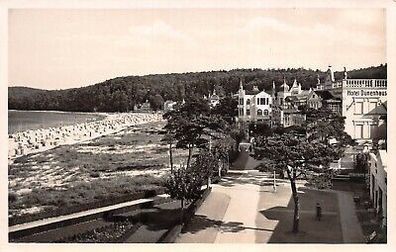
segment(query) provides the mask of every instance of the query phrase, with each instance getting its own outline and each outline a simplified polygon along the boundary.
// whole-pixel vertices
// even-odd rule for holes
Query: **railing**
[[[347,79],[349,80],[344,80],[344,87],[349,88],[386,88],[387,86],[387,79]]]

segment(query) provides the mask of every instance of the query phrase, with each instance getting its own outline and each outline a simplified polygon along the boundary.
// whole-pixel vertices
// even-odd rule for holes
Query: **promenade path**
[[[218,184],[212,185],[212,192],[197,211],[195,216],[176,239],[176,243],[291,243],[361,243],[365,241],[354,209],[354,203],[351,195],[336,191],[328,190],[329,191],[309,189],[304,187],[305,181],[298,182],[298,187],[300,202],[300,232],[296,234],[291,233],[294,205],[288,180],[277,179],[277,186],[275,191],[273,187],[273,178],[271,173],[263,173],[251,170],[243,170],[246,166],[250,167],[256,165],[258,161],[246,155],[236,161],[239,171],[232,171]],[[323,217],[319,222],[315,219],[315,207],[317,202],[321,204]]]
[[[268,175],[252,171],[232,175],[225,178],[219,185],[212,185],[212,192],[198,210],[195,217],[184,231],[183,231],[175,242],[182,243],[194,242],[199,243],[245,243],[268,242],[276,225],[277,221],[267,219],[264,215],[259,212],[259,207],[264,207],[269,204],[286,207],[287,201],[283,204],[276,195],[283,194],[290,194],[290,190],[285,185],[279,185],[276,192],[273,191],[272,180]],[[266,194],[269,201],[265,203],[260,200]]]
[[[343,239],[345,243],[361,243],[365,242],[365,241],[362,229],[357,217],[355,207],[353,204],[349,203],[353,201],[353,194],[349,192],[338,191],[337,193],[338,195],[339,205],[342,206],[342,212],[341,210],[340,220],[343,232]]]

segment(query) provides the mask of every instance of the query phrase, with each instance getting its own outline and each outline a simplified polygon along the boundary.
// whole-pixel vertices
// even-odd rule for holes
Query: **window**
[[[246,101],[246,105],[250,105],[250,99],[247,99]]]
[[[243,108],[239,108],[239,116],[243,116],[244,115],[243,110]]]
[[[363,125],[355,125],[355,138],[359,139],[363,138]]]
[[[244,99],[242,98],[239,99],[239,104],[242,105],[244,104]]]
[[[261,99],[257,98],[257,105],[260,105],[260,100]]]
[[[262,116],[262,110],[260,109],[257,110],[257,115],[260,116]]]
[[[269,102],[269,98],[266,98],[266,103],[268,106]]]
[[[247,109],[246,111],[246,115],[249,116],[250,114],[250,109]]]
[[[260,98],[261,102],[260,100],[261,104],[261,105],[265,105],[265,98]]]
[[[356,102],[355,105],[355,114],[363,114],[363,102]]]
[[[264,110],[264,115],[267,116],[268,116],[269,113],[268,110]]]
[[[370,102],[369,105],[368,112],[369,112],[375,109],[377,105],[377,102]]]

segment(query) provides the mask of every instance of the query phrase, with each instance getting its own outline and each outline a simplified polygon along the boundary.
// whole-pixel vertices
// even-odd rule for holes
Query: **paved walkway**
[[[180,234],[176,242],[181,243],[189,242],[202,243],[253,243],[257,242],[257,237],[261,237],[260,242],[267,242],[270,237],[272,232],[276,225],[276,221],[266,219],[259,211],[259,202],[263,194],[274,194],[272,184],[272,177],[269,175],[260,174],[256,171],[248,171],[250,172],[224,178],[221,184],[213,185],[212,193],[209,196],[198,210],[195,216],[184,232]],[[280,191],[282,191],[290,194],[290,189]],[[280,203],[275,200],[274,203]]]
[[[244,150],[242,150],[239,155],[237,159],[232,165],[231,170],[251,170],[255,169],[258,165],[262,163],[261,161],[257,160],[250,156],[248,152]]]
[[[299,189],[301,209],[300,214],[300,231],[298,235],[291,234],[292,219],[294,206],[291,196],[290,184],[286,181],[277,181],[277,188],[274,192],[272,174],[246,170],[237,174],[230,174],[222,180],[221,184],[213,185],[212,192],[199,209],[191,222],[179,236],[176,242],[183,243],[191,242],[200,243],[265,243],[292,242],[341,243],[364,242],[362,232],[355,213],[352,196],[348,194],[331,191],[310,190],[302,188]],[[315,205],[319,197],[322,205],[323,219],[318,223],[315,218]]]
[[[206,199],[201,206],[197,211],[186,230],[181,233],[175,243],[214,243],[221,223],[230,201],[230,197],[227,195],[213,188],[213,190]]]
[[[341,191],[337,191],[340,209],[340,221],[342,230],[342,234],[344,243],[361,243],[365,242],[365,241],[362,229],[357,217],[354,204],[353,197],[352,193],[345,192]]]

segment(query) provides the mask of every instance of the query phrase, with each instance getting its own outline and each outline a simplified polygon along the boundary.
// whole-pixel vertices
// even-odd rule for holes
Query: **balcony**
[[[346,88],[386,88],[387,86],[387,79],[348,79],[343,81],[343,87]]]

